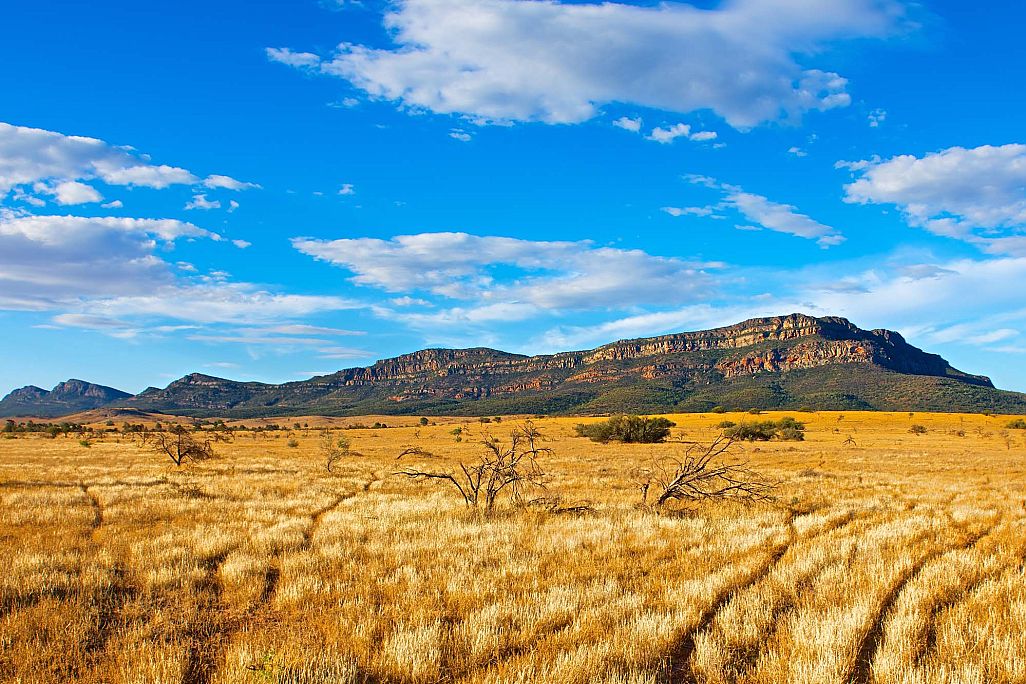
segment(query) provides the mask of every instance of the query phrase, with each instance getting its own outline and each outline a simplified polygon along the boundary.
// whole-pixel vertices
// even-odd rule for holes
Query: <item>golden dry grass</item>
[[[317,431],[295,431],[296,449],[284,434],[240,434],[214,461],[178,470],[130,440],[110,436],[86,448],[76,438],[0,440],[0,679],[13,682],[240,683],[458,682],[462,683],[825,682],[1026,682],[1026,449],[1022,431],[1005,431],[1003,417],[916,414],[799,414],[809,425],[806,442],[748,445],[744,456],[782,482],[775,505],[706,505],[686,515],[659,515],[639,510],[630,472],[656,455],[673,454],[680,445],[600,445],[572,436],[575,419],[539,419],[555,453],[546,460],[555,491],[569,501],[590,500],[595,512],[583,516],[505,509],[484,518],[441,484],[419,484],[391,474],[405,465],[395,455],[412,444],[435,455],[413,457],[409,465],[443,469],[472,456],[484,431],[507,436],[512,421],[489,425],[449,419],[418,429],[410,419],[381,419],[396,428],[345,431],[357,452],[335,476],[323,471]],[[672,416],[687,439],[709,440],[718,422],[747,415]],[[450,431],[462,422],[471,434],[458,444]],[[908,433],[911,423],[928,427],[925,436]]]

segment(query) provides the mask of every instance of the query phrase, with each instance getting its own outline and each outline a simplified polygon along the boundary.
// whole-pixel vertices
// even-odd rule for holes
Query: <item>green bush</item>
[[[1006,424],[1006,427],[1010,429],[1022,429],[1026,430],[1026,422],[1023,418],[1019,418],[1013,420]]]
[[[716,425],[717,428],[722,429],[731,428],[736,426],[736,422],[729,420],[725,420],[720,422]]]
[[[804,431],[796,428],[788,427],[780,430],[778,434],[778,438],[783,441],[804,441]]]
[[[768,441],[772,439],[777,439],[785,441],[804,441],[805,424],[791,417],[785,417],[777,421],[766,421],[744,422],[739,425],[729,427],[724,431],[724,435],[729,438],[740,441]]]
[[[726,409],[722,406],[714,406],[710,411],[715,414],[719,414],[726,413]]]
[[[300,445],[298,440],[294,438],[290,438],[287,442],[287,446],[290,448],[296,448]]]
[[[926,427],[922,425],[918,424],[914,424],[909,428],[909,432],[916,435],[922,435],[927,433],[928,431]]]
[[[657,443],[662,441],[670,434],[670,428],[676,424],[663,417],[642,417],[634,415],[627,416],[613,416],[603,422],[590,424],[578,424],[575,429],[578,436],[587,437],[593,441],[605,443],[611,441],[617,441],[627,443]]]

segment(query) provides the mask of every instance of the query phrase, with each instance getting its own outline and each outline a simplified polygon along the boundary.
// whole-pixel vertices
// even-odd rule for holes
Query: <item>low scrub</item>
[[[790,417],[784,417],[777,421],[769,420],[765,421],[747,422],[725,428],[723,435],[728,438],[735,441],[768,441],[774,439],[785,441],[804,441],[805,424]]]
[[[670,428],[674,427],[675,423],[663,417],[643,417],[635,415],[609,417],[605,422],[586,424],[578,424],[575,429],[578,436],[587,437],[593,441],[604,443],[614,441],[629,443],[656,443],[661,442],[670,434]]]
[[[1021,429],[1026,430],[1026,421],[1022,418],[1018,418],[1013,420],[1006,424],[1006,427],[1010,429]]]

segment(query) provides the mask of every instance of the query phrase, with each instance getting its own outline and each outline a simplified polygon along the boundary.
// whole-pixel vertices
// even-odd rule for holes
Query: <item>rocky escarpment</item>
[[[760,318],[720,328],[613,342],[595,349],[529,357],[486,348],[428,349],[306,380],[278,385],[228,380],[200,374],[188,375],[163,389],[151,388],[118,404],[148,410],[196,415],[238,416],[383,413],[505,413],[608,410],[703,410],[719,405],[747,408],[802,406],[958,410],[996,410],[1026,406],[1026,396],[995,390],[987,377],[966,374],[950,366],[942,357],[915,348],[894,331],[861,329],[844,318],[795,315]],[[34,389],[22,389],[27,402]]]

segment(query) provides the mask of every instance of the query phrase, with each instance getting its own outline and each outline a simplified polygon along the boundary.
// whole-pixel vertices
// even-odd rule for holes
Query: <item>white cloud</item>
[[[463,129],[455,128],[457,129],[452,129],[449,133],[449,137],[458,140],[462,142],[468,142],[473,139],[471,135]]]
[[[245,240],[240,239],[232,240],[232,244],[236,247],[240,249],[245,249],[253,245],[252,243]]]
[[[231,213],[238,209],[240,206],[239,202],[233,200],[229,200],[227,212]]]
[[[867,117],[869,126],[872,128],[877,128],[887,119],[887,112],[882,109],[874,109]]]
[[[799,213],[796,208],[790,205],[775,203],[762,196],[744,192],[733,192],[728,194],[725,201],[739,211],[749,220],[764,228],[816,241],[823,248],[840,244],[845,239],[838,230],[820,223],[803,214]]]
[[[181,238],[201,238],[220,240],[219,236],[189,223],[170,219],[160,220],[121,218],[89,218],[70,216],[18,216],[0,215],[0,308],[46,309],[77,298],[139,292],[168,284],[174,280],[169,265],[154,254],[160,242],[171,243]]]
[[[645,311],[591,325],[554,327],[538,337],[538,345],[549,351],[586,347],[615,339],[646,336],[732,324],[749,318],[798,311],[814,315],[841,315],[866,328],[883,327],[900,331],[913,343],[921,346],[952,345],[982,347],[990,351],[1011,353],[1023,350],[1021,345],[989,346],[999,342],[1015,341],[1026,328],[1026,311],[1019,291],[1006,285],[1011,282],[1026,282],[1026,258],[964,259],[933,264],[905,264],[899,256],[876,258],[877,266],[859,269],[849,263],[794,270],[753,271],[746,274],[746,281],[785,283],[773,294],[722,297],[705,302],[659,311]],[[841,282],[825,280],[837,272],[850,273]],[[906,275],[912,266],[917,276]]]
[[[330,58],[283,48],[267,49],[270,60],[344,78],[373,97],[395,101],[409,108],[460,114],[481,122],[530,121],[571,124],[592,118],[605,103],[628,103],[682,113],[711,108],[737,129],[849,104],[845,78],[804,65],[824,45],[843,39],[888,36],[902,20],[902,6],[894,0],[739,0],[703,10],[685,3],[662,3],[651,8],[617,3],[588,4],[516,0],[399,0],[384,18],[397,47],[385,50],[344,42]]]
[[[498,316],[510,316],[520,320],[544,310],[624,309],[657,301],[677,303],[707,296],[716,283],[709,270],[723,266],[651,255],[641,251],[598,247],[586,242],[544,242],[501,237],[483,237],[460,233],[426,233],[383,240],[368,238],[332,240],[293,239],[293,246],[303,253],[354,272],[351,282],[396,293],[426,292],[451,299],[473,302],[472,308],[460,307],[436,314],[418,315],[438,321],[451,317],[480,322]]]
[[[793,146],[788,149],[788,153],[800,158],[808,156],[807,152],[801,148],[796,146]]]
[[[113,200],[113,201],[105,203],[100,206],[103,208],[123,208],[123,202],[120,200]]]
[[[686,215],[704,217],[711,216],[716,211],[716,207],[708,206],[704,207],[664,207],[660,209],[671,216],[678,217]]]
[[[690,126],[681,122],[667,128],[655,127],[645,139],[664,144],[672,143],[676,138],[681,137],[687,138],[690,134]]]
[[[255,183],[245,182],[223,175],[210,175],[203,181],[203,185],[208,188],[215,189],[226,189],[235,191],[239,191],[251,189],[259,189],[261,186]]]
[[[899,207],[909,225],[923,228],[935,234],[970,242],[991,253],[1026,254],[1026,144],[1009,144],[1001,146],[983,146],[971,149],[955,147],[920,157],[902,155],[885,161],[878,158],[856,162],[838,162],[838,166],[849,168],[858,178],[845,187],[847,202],[865,204],[889,204]]]
[[[818,222],[801,213],[794,206],[774,202],[763,196],[743,191],[741,187],[721,182],[711,177],[694,174],[685,174],[684,180],[693,185],[699,185],[722,193],[723,201],[713,206],[681,208],[677,207],[662,207],[663,211],[673,216],[692,215],[723,219],[724,215],[715,213],[721,209],[732,208],[754,225],[735,225],[738,230],[753,231],[765,229],[814,240],[822,247],[826,248],[842,243],[845,239],[841,232],[834,228]]]
[[[56,195],[59,201],[68,204],[99,201],[101,197],[95,189],[76,181],[100,180],[111,185],[136,186],[162,189],[174,184],[193,185],[201,183],[197,176],[183,168],[149,163],[149,158],[130,148],[115,146],[94,138],[70,136],[55,132],[0,123],[0,196],[20,186],[34,186],[36,191]],[[254,186],[223,176],[211,176],[206,181],[210,187],[237,189]]]
[[[47,194],[52,194],[59,205],[74,205],[100,202],[104,197],[92,186],[76,181],[63,181],[50,188],[44,188],[41,183],[36,185],[37,189]]]
[[[252,324],[299,319],[317,313],[362,308],[362,304],[341,297],[284,294],[268,291],[249,283],[219,282],[215,284],[179,283],[169,284],[147,293],[92,299],[82,303],[79,308],[85,313],[121,320],[130,319],[170,319],[205,325],[229,323],[240,324]]]
[[[306,69],[318,66],[321,62],[321,58],[314,54],[306,52],[297,52],[287,48],[268,48],[264,51],[269,60],[297,68]]]
[[[346,196],[350,196],[355,194],[355,189],[354,185],[349,183],[344,183],[341,187],[338,192],[339,195]]]
[[[255,284],[232,281],[226,273],[216,271],[201,276],[189,262],[168,263],[160,254],[174,248],[175,241],[204,239],[222,242],[221,236],[187,222],[172,219],[92,218],[73,216],[33,216],[0,209],[0,309],[53,311],[55,325],[93,330],[117,337],[132,337],[145,334],[165,334],[196,327],[226,324],[251,324],[287,326],[290,322],[317,313],[357,308],[364,305],[341,297],[297,295],[275,292]],[[168,325],[166,321],[179,321],[186,325]],[[244,241],[235,240],[236,246],[244,246]],[[285,331],[284,327],[275,330],[276,335]]]
[[[319,335],[342,336],[361,336],[366,334],[366,331],[361,331],[303,324],[286,324],[269,327],[264,329],[267,332],[276,334],[293,335]]]
[[[424,299],[407,296],[398,297],[390,299],[389,302],[395,306],[405,307],[414,306],[419,306],[428,307],[432,305],[430,301]]]
[[[691,134],[689,139],[693,141],[701,142],[714,140],[718,138],[718,134],[714,131],[698,131],[698,132]]]
[[[195,194],[191,200],[183,207],[187,210],[207,210],[221,208],[221,203],[217,200],[208,200],[205,194]]]
[[[612,121],[613,125],[628,131],[636,133],[640,132],[643,122],[643,120],[639,117],[633,118],[624,116]]]
[[[190,172],[181,168],[164,165],[154,165],[138,164],[130,166],[116,166],[105,161],[97,164],[100,177],[109,184],[163,189],[176,184],[189,185],[197,183],[199,179]]]

